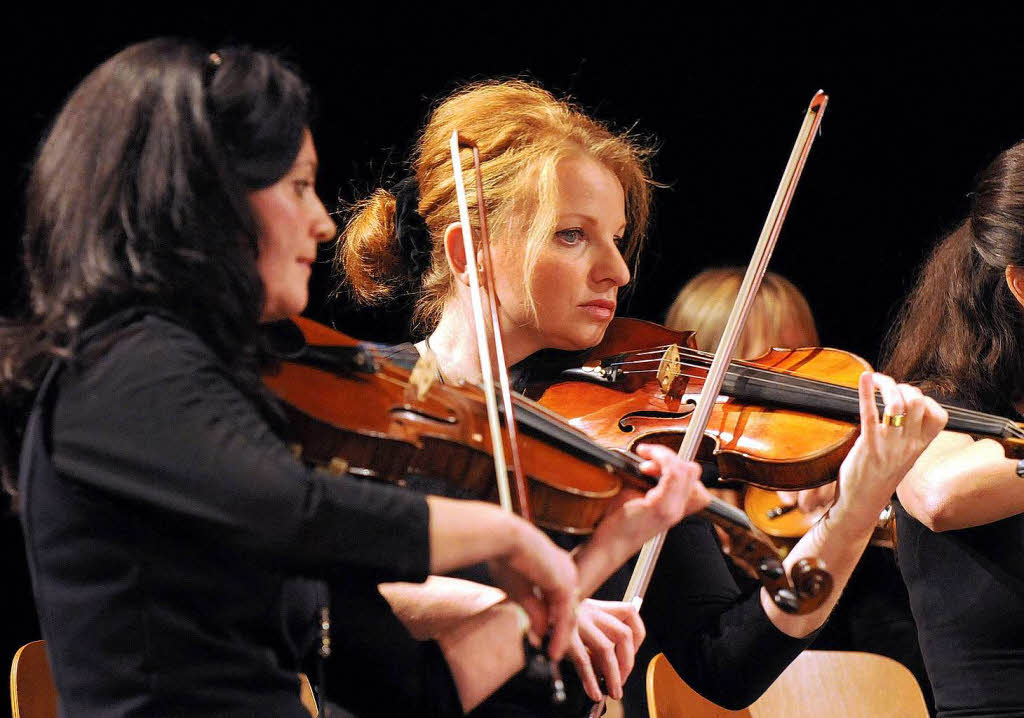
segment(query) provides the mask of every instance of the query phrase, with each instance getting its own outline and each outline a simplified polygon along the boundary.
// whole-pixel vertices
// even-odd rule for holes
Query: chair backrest
[[[752,718],[749,709],[734,711],[725,709],[706,699],[695,691],[680,678],[664,654],[660,653],[649,663],[646,680],[648,710],[651,718]]]
[[[11,702],[13,718],[57,718],[57,694],[45,648],[45,642],[40,640],[31,642],[21,647],[16,653],[12,661],[10,677]]]
[[[39,640],[24,645],[16,653],[12,661],[10,680],[11,701],[13,718],[57,718],[57,694],[45,648],[45,641]],[[314,694],[308,678],[301,672],[298,676],[300,699],[313,718],[317,718],[319,714]]]
[[[849,718],[928,718],[927,708],[919,686],[909,670],[894,660],[878,655],[858,652],[804,651],[756,702],[742,711],[728,711],[701,697],[680,679],[662,653],[656,656],[649,666],[647,676],[648,706],[652,718],[819,718],[824,715],[840,715]]]
[[[303,673],[298,673],[300,701],[313,718],[318,718],[320,712],[317,704],[315,695],[308,677]]]
[[[920,687],[910,670],[894,660],[880,655],[858,652],[804,651],[787,669],[766,692],[750,707],[752,718],[773,718],[778,715],[796,718],[807,716],[840,715],[855,718],[927,718],[928,712]]]

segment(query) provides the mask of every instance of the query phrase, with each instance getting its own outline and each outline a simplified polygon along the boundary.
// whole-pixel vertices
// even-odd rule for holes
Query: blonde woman
[[[736,356],[746,359],[756,358],[772,347],[796,347],[817,346],[819,342],[814,319],[807,301],[797,287],[789,280],[773,272],[766,272],[736,351]],[[715,351],[743,279],[745,268],[726,267],[703,270],[684,285],[666,313],[665,326],[678,330],[694,330],[699,349],[707,351]]]
[[[511,81],[482,83],[464,88],[440,103],[429,118],[410,163],[410,177],[392,191],[380,189],[356,208],[345,230],[337,261],[351,292],[362,301],[379,303],[412,291],[416,297],[415,322],[426,338],[417,348],[436,354],[443,382],[474,381],[480,377],[469,321],[468,276],[447,146],[453,129],[476,142],[480,149],[496,272],[496,290],[507,361],[528,373],[530,356],[543,349],[583,350],[599,342],[615,312],[619,290],[627,284],[645,234],[651,199],[650,151],[632,136],[614,133],[576,107],[529,83]],[[844,464],[840,481],[846,487],[828,519],[796,545],[787,562],[813,555],[826,561],[836,581],[836,593],[818,610],[802,617],[782,613],[764,592],[741,593],[730,576],[708,524],[700,520],[685,521],[670,531],[665,551],[644,604],[644,620],[677,669],[696,689],[720,704],[735,708],[752,702],[807,644],[827,617],[870,536],[878,513],[919,453],[943,425],[946,417],[935,403],[879,374],[861,379],[865,434]],[[869,397],[880,389],[890,412],[906,415],[909,422],[898,430],[879,424]],[[606,680],[614,685],[633,663],[622,658],[599,664]],[[642,696],[632,696],[627,711],[644,711]],[[585,662],[581,668],[589,692],[596,690]],[[468,181],[471,217],[478,199]],[[620,655],[635,647],[635,642],[621,644]],[[600,656],[600,641],[587,646]],[[621,595],[621,582],[608,593]]]
[[[819,342],[815,321],[805,297],[791,281],[773,272],[766,272],[736,350],[736,358],[755,359],[774,347],[793,348],[817,346]],[[665,324],[669,329],[694,331],[698,349],[710,352],[716,351],[743,279],[746,268],[726,267],[703,270],[687,282],[679,292],[666,314]],[[827,506],[834,499],[835,483],[799,492],[779,492],[781,500],[788,505],[798,504],[801,510],[809,513]],[[733,491],[722,496],[738,505]]]
[[[933,705],[931,686],[926,673],[906,590],[902,584],[892,551],[887,548],[871,546],[867,548],[847,588],[847,595],[814,643],[815,648],[826,650],[858,650],[882,654],[897,660],[912,671],[920,684],[929,708]],[[813,316],[806,298],[790,280],[769,271],[764,277],[737,349],[737,357],[751,360],[774,348],[794,348],[816,346],[820,344]],[[666,326],[677,330],[695,330],[698,349],[711,352],[716,351],[745,272],[745,267],[723,267],[701,271],[684,285],[666,314]],[[834,501],[836,482],[798,492],[777,492],[783,505],[797,505],[802,512],[819,515]],[[740,504],[738,491],[720,488],[712,492],[735,505]]]

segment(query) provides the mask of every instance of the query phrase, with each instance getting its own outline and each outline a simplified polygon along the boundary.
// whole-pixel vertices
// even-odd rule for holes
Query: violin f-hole
[[[633,433],[636,429],[631,420],[636,419],[677,420],[684,418],[693,412],[695,407],[692,403],[681,404],[678,411],[668,411],[646,410],[631,412],[621,417],[618,423],[619,429],[625,433]]]

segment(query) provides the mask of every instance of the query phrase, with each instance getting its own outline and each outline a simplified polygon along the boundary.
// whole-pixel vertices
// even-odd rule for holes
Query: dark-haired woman
[[[332,697],[362,715],[460,714],[481,701],[524,665],[523,631],[551,629],[550,654],[560,658],[570,637],[581,576],[604,571],[604,549],[636,544],[702,504],[694,467],[652,461],[649,471],[664,476],[657,489],[628,504],[601,525],[609,542],[576,561],[531,525],[486,503],[421,496],[352,479],[321,476],[297,462],[279,437],[281,411],[261,390],[259,324],[302,312],[317,245],[334,237],[335,227],[315,192],[317,158],[309,128],[308,89],[295,73],[269,54],[234,48],[212,54],[180,40],[156,40],[129,47],[93,71],[72,94],[40,149],[30,178],[24,251],[32,301],[24,317],[2,326],[3,466],[18,473],[18,489],[38,609],[65,715],[303,715],[296,675],[313,646],[332,656],[322,668]],[[411,581],[488,560],[509,596],[530,612],[507,602],[490,606],[425,642],[414,641],[376,591],[381,581]]]
[[[928,449],[898,488],[901,510],[897,517],[899,565],[907,585],[939,717],[1024,715],[1024,517],[1024,465],[1006,457],[1002,446],[993,440],[974,441],[963,435],[943,432]],[[998,156],[979,177],[965,222],[938,245],[925,265],[894,332],[887,371],[949,401],[967,408],[1019,419],[1024,403],[1024,143],[1019,143]]]
[[[614,315],[619,291],[630,282],[629,262],[637,257],[646,227],[651,201],[649,153],[630,136],[615,134],[576,107],[529,83],[509,81],[477,83],[458,91],[437,105],[417,142],[411,177],[392,192],[382,189],[358,206],[344,233],[337,260],[352,291],[366,302],[378,302],[395,293],[412,292],[416,297],[415,315],[429,336],[419,347],[436,355],[442,381],[474,381],[480,373],[475,347],[464,330],[470,316],[467,267],[448,147],[454,129],[479,143],[495,265],[495,282],[507,361],[523,375],[539,367],[528,358],[544,349],[583,350],[599,343]],[[784,613],[763,591],[741,592],[728,572],[708,521],[683,521],[668,533],[664,551],[642,609],[651,635],[682,676],[701,693],[722,705],[736,709],[754,701],[809,642],[829,613],[867,543],[880,511],[915,458],[945,423],[944,411],[912,387],[898,386],[886,376],[865,374],[861,380],[862,436],[840,469],[841,497],[824,520],[801,540],[786,559],[788,564],[810,555],[823,559],[836,581],[836,590],[821,607],[803,616]],[[591,641],[583,646],[585,636],[574,637],[573,657],[592,697],[601,695],[594,674],[601,672],[617,698],[637,644],[626,631],[607,631],[602,607],[583,606],[602,622],[588,625],[585,613],[580,620],[580,634],[590,628]],[[903,427],[880,425],[871,397],[878,389],[892,413],[907,415]],[[631,716],[647,712],[643,695],[625,696]],[[612,598],[622,596],[625,580],[605,586]],[[477,196],[467,175],[471,216]]]
[[[490,559],[521,586],[539,586],[558,641],[572,627],[576,570],[571,558],[533,527],[487,504],[420,497],[386,487],[318,475],[296,462],[277,435],[279,412],[261,389],[259,324],[302,311],[317,244],[333,238],[336,229],[314,191],[317,159],[309,129],[308,89],[295,73],[269,54],[237,48],[213,53],[176,40],[155,40],[129,47],[94,70],[72,93],[40,148],[30,179],[23,250],[31,301],[23,316],[0,326],[0,395],[4,417],[2,462],[6,478],[16,473],[34,592],[64,715],[303,716],[296,674],[312,647],[321,646],[321,607],[331,608],[335,665],[328,663],[335,698],[366,714],[462,713],[522,666],[522,620],[508,604],[476,617],[474,624],[435,642],[414,642],[375,595],[379,580],[422,580],[427,574]],[[348,598],[363,592],[363,615],[348,616]],[[481,635],[511,648],[501,653],[481,643]],[[365,660],[352,648],[377,645]]]

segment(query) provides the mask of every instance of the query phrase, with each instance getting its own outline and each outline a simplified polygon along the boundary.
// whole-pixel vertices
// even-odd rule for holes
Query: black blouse
[[[300,465],[233,381],[225,366],[196,335],[163,315],[134,313],[112,319],[92,334],[104,337],[103,352],[92,351],[88,361],[53,368],[38,396],[26,432],[19,478],[27,549],[41,624],[65,715],[307,716],[298,699],[296,672],[315,644],[318,607],[328,599],[322,581],[336,589],[333,614],[336,653],[344,654],[332,672],[333,698],[383,715],[451,711],[459,699],[437,645],[414,642],[389,613],[374,586],[382,580],[422,580],[429,570],[428,509],[422,496],[353,479],[323,476]],[[368,643],[385,634],[390,646],[359,675],[345,669],[357,658],[346,649]],[[394,687],[383,695],[363,696],[372,686],[360,682],[368,671],[383,685],[395,674]],[[348,616],[342,597],[361,594],[361,615]]]
[[[985,525],[956,531],[932,532],[899,506],[897,518],[899,566],[909,590],[912,609],[939,718],[1024,715],[1024,517],[1018,515]],[[1004,407],[998,407],[996,413],[1011,415]]]
[[[771,621],[761,606],[759,589],[740,588],[730,572],[711,524],[700,518],[688,518],[669,531],[641,611],[649,635],[638,652],[635,666],[627,683],[623,705],[627,717],[647,716],[645,685],[647,663],[659,652],[664,652],[679,675],[698,692],[723,707],[737,709],[749,705],[766,690],[799,653],[810,645],[817,633],[798,639],[784,634]],[[514,367],[512,380],[521,391],[531,377],[555,371],[566,360],[564,352],[543,352]],[[607,600],[622,600],[634,564],[631,560],[601,587],[595,597]],[[482,717],[521,715],[512,704],[516,698],[506,691],[477,711]],[[393,347],[390,357],[411,366],[418,354],[410,344]],[[420,483],[420,488],[440,493],[452,494],[452,489],[440,483]],[[555,541],[571,549],[579,540],[562,535]],[[471,578],[487,581],[478,573]]]

